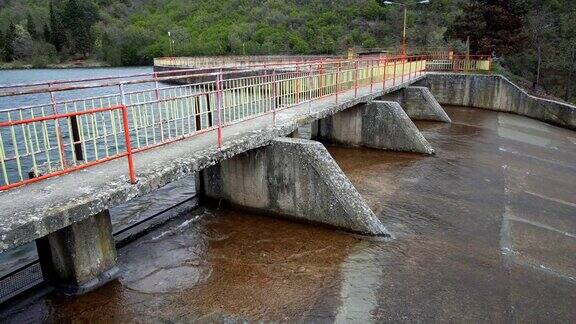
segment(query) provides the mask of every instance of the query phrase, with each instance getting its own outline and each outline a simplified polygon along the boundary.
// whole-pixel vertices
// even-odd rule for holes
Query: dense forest
[[[325,54],[344,53],[349,47],[360,46],[367,48],[397,46],[401,41],[402,9],[395,5],[385,5],[379,0],[193,0],[0,0],[0,59],[5,62],[20,63],[41,66],[73,60],[95,60],[114,66],[150,64],[153,57],[175,55],[278,54]],[[571,80],[576,74],[576,0],[431,0],[430,3],[410,6],[408,16],[408,41],[411,46],[450,46],[462,51],[469,36],[472,52],[494,55],[503,71],[524,78],[535,90],[551,93],[566,100],[575,101],[576,88]]]

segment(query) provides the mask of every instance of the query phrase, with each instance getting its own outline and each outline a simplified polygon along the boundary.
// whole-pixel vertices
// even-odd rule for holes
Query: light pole
[[[410,3],[403,3],[391,1],[383,1],[384,6],[385,5],[398,5],[404,8],[404,15],[403,30],[402,51],[403,56],[406,56],[407,39],[406,35],[407,23],[407,10],[408,6],[410,6],[420,4],[427,4],[431,1],[427,0],[421,0],[421,1]]]
[[[173,42],[172,36],[170,31],[168,31],[169,41],[171,55],[174,57],[175,55],[174,40]]]

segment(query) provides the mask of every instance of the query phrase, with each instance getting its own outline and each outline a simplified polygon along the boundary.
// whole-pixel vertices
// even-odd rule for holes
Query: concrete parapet
[[[361,146],[380,149],[399,151],[433,154],[434,150],[397,102],[381,101],[373,101],[366,104],[361,104],[335,114],[320,121],[318,138],[328,142],[352,146]]]
[[[315,223],[319,223],[354,232],[371,235],[388,236],[387,231],[321,143],[309,140],[289,138],[279,138],[272,141],[270,145],[235,156],[203,171],[205,195],[211,198],[223,199],[233,204],[257,210]]]
[[[428,87],[435,97],[441,104],[473,107],[513,113],[529,117],[568,129],[576,129],[576,106],[557,101],[535,97],[520,88],[501,75],[486,75],[443,73],[428,73],[425,79],[421,80],[416,84]]]
[[[112,227],[109,213],[107,210],[96,215],[70,225],[36,240],[40,262],[44,278],[61,292],[71,295],[82,294],[101,286],[117,277],[118,273],[117,263],[117,255],[112,233]]]
[[[451,123],[451,119],[450,118],[427,87],[419,86],[410,86],[388,94],[384,95],[382,100],[388,100],[398,102],[409,117],[413,120],[435,121]]]

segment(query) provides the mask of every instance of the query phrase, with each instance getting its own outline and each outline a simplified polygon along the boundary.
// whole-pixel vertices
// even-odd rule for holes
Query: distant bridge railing
[[[432,71],[446,71],[463,72],[486,71],[491,71],[493,66],[492,57],[489,55],[452,55],[451,57],[447,58],[427,59],[427,70]]]
[[[222,128],[261,116],[271,115],[274,124],[278,111],[323,98],[332,98],[337,102],[343,93],[358,95],[358,90],[379,89],[414,78],[426,70],[426,59],[420,56],[404,57],[348,59],[331,59],[303,62],[288,62],[276,65],[265,64],[246,67],[250,69],[262,69],[258,75],[237,77],[238,70],[209,73],[215,81],[178,85],[165,83],[205,75],[194,69],[143,74],[122,79],[113,78],[55,81],[44,87],[40,83],[32,85],[18,85],[12,88],[4,87],[0,93],[3,102],[11,103],[11,107],[0,107],[0,191],[125,157],[128,162],[127,181],[135,183],[136,176],[132,161],[133,154],[204,133],[215,131],[215,145],[221,147],[224,141]],[[310,105],[302,105],[302,109],[309,109]],[[24,106],[21,102],[32,103]]]
[[[185,68],[204,68],[219,67],[228,68],[253,66],[259,64],[264,66],[267,64],[276,64],[313,62],[322,60],[339,59],[337,56],[292,56],[289,55],[285,56],[227,56],[205,57],[171,57],[155,58],[154,65],[160,67]],[[421,56],[426,58],[428,71],[452,71],[457,72],[492,71],[492,57],[489,55],[468,55],[454,54],[450,49],[449,51],[444,48],[424,48],[425,53],[411,56]],[[372,54],[363,58],[382,59],[391,55],[390,54]],[[358,58],[358,56],[349,54],[348,59]],[[390,56],[400,58],[401,54]]]
[[[255,55],[253,56],[209,56],[187,57],[162,57],[154,59],[154,66],[163,67],[184,67],[195,68],[218,67],[242,67],[251,66],[257,64],[261,64],[296,63],[301,63],[311,61],[316,61],[330,59],[339,59],[342,57],[334,56],[308,55]]]

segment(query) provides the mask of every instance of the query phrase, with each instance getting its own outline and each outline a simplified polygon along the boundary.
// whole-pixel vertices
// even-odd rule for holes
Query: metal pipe
[[[122,120],[123,124],[125,142],[126,150],[126,154],[128,162],[129,173],[130,183],[135,184],[137,183],[137,179],[136,179],[132,153],[132,149],[130,131],[129,125],[128,110],[126,103],[124,92],[124,85],[120,83],[119,87],[121,99]]]

